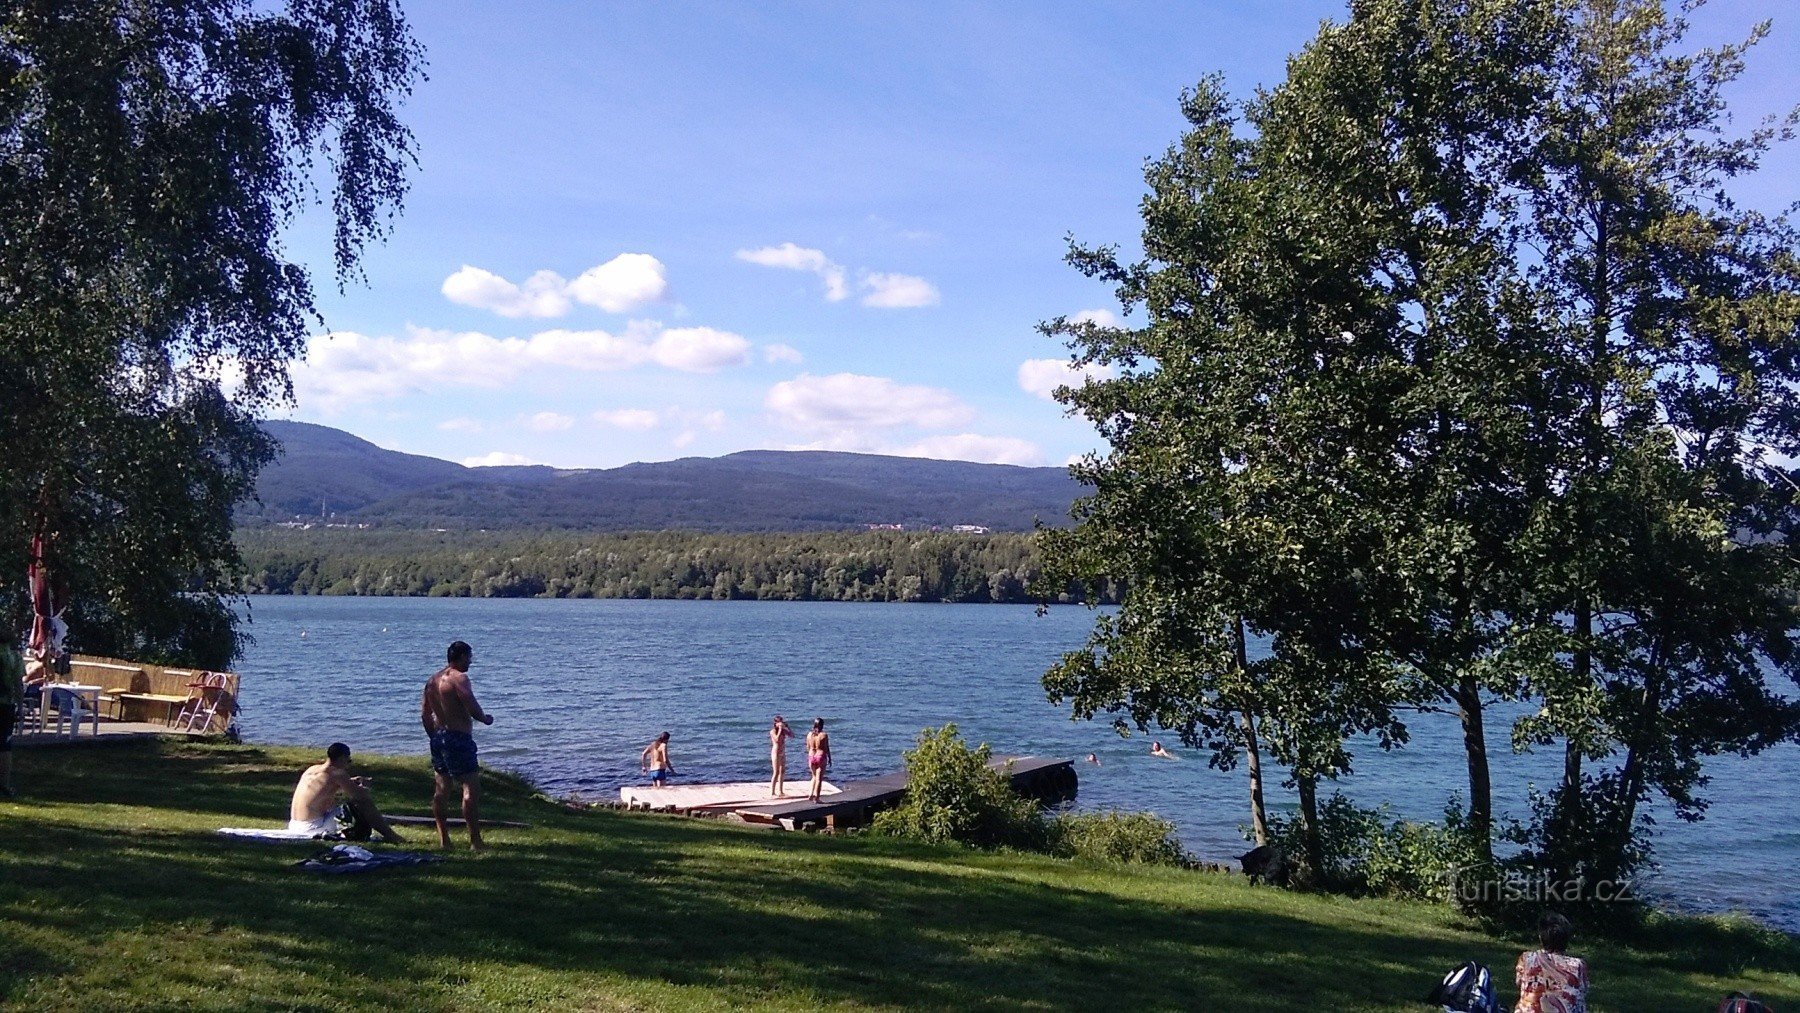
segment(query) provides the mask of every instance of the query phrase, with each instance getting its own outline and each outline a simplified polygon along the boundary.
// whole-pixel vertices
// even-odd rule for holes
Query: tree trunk
[[[1492,841],[1493,820],[1490,773],[1484,733],[1482,704],[1479,687],[1473,675],[1466,672],[1459,677],[1456,694],[1456,700],[1463,729],[1470,797],[1468,817],[1471,830],[1475,833],[1479,857],[1490,866],[1493,860]]]
[[[1245,740],[1246,764],[1249,782],[1253,837],[1255,845],[1261,846],[1268,844],[1268,834],[1259,741],[1254,715],[1249,709],[1240,713],[1240,721]]]
[[[1577,605],[1575,625],[1579,640],[1573,658],[1573,667],[1577,682],[1584,687],[1591,685],[1593,676],[1591,639],[1593,631],[1593,614],[1584,593]],[[1568,797],[1574,798],[1581,788],[1582,753],[1578,737],[1569,730],[1565,729],[1565,756],[1563,780],[1563,788]]]
[[[1240,713],[1240,720],[1245,742],[1246,764],[1249,781],[1253,841],[1259,847],[1268,843],[1268,836],[1259,740],[1254,711],[1247,706]],[[1246,639],[1242,617],[1237,617],[1233,625],[1235,660],[1241,678],[1248,679],[1248,665]]]
[[[1610,874],[1616,876],[1625,873],[1625,853],[1630,845],[1636,810],[1644,790],[1645,777],[1642,753],[1653,740],[1656,728],[1656,718],[1663,705],[1660,680],[1661,639],[1660,634],[1653,643],[1637,720],[1632,730],[1620,776],[1618,819],[1614,826],[1608,854],[1604,859],[1610,867]]]
[[[1316,793],[1317,775],[1310,772],[1296,770],[1295,775],[1299,798],[1305,863],[1312,881],[1310,885],[1321,886],[1325,883],[1323,845],[1320,831]]]

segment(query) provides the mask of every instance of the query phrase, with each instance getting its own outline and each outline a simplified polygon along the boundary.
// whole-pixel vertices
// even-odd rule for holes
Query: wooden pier
[[[866,826],[878,811],[897,805],[907,792],[907,774],[902,771],[864,780],[845,783],[823,793],[818,803],[805,798],[748,802],[708,798],[716,793],[709,789],[735,786],[684,786],[691,794],[691,804],[683,805],[674,794],[681,788],[661,789],[671,794],[667,804],[657,805],[660,795],[656,789],[621,789],[621,799],[628,805],[699,816],[724,817],[747,823],[774,826],[790,830],[811,829],[843,829]],[[1004,756],[989,761],[993,769],[1009,769],[1013,788],[1021,794],[1048,803],[1073,799],[1079,782],[1071,760],[1031,756]],[[803,793],[805,781],[796,782]]]

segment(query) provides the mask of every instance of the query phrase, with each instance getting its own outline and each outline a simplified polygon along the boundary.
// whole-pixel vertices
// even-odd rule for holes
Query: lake
[[[1078,722],[1046,699],[1038,678],[1060,653],[1081,644],[1094,616],[1081,607],[1057,607],[1040,617],[1028,606],[924,604],[314,597],[257,597],[249,604],[251,644],[243,661],[242,729],[247,742],[320,746],[339,739],[364,752],[423,754],[418,692],[454,638],[474,645],[473,684],[497,723],[477,731],[484,763],[525,772],[548,792],[614,798],[620,784],[640,783],[638,753],[655,733],[668,729],[679,781],[766,780],[768,719],[781,712],[798,731],[821,716],[832,734],[837,781],[895,771],[920,728],[954,721],[971,742],[989,742],[999,752],[1101,758],[1100,767],[1079,763],[1079,807],[1151,810],[1175,823],[1187,848],[1208,859],[1227,859],[1246,850],[1239,828],[1248,821],[1244,774],[1211,769],[1203,756],[1177,748],[1178,761],[1149,757],[1150,736],[1119,737],[1106,721]],[[1748,910],[1791,931],[1800,930],[1800,888],[1791,872],[1800,853],[1800,748],[1788,745],[1751,759],[1724,757],[1711,762],[1713,810],[1697,825],[1660,819],[1657,869],[1647,891],[1674,907]],[[1411,723],[1412,741],[1404,750],[1359,749],[1356,774],[1340,786],[1362,804],[1390,803],[1398,815],[1437,819],[1449,794],[1464,784],[1459,729],[1451,716],[1421,715]],[[1553,784],[1561,755],[1500,753],[1493,755],[1497,807],[1519,813],[1527,779]],[[1271,779],[1269,804],[1291,811],[1294,800]],[[803,764],[790,752],[790,784],[804,781]],[[1496,718],[1489,723],[1489,741],[1503,744],[1508,737]]]

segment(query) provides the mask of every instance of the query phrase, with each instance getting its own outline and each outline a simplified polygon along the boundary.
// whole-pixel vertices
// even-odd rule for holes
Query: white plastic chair
[[[68,724],[67,735],[71,738],[76,737],[83,722],[92,720],[93,716],[89,710],[85,699],[79,694],[50,684],[45,687],[46,695],[42,704],[47,715],[53,711],[56,723],[55,734],[64,734],[64,723]],[[44,718],[40,718],[40,728],[44,722]]]

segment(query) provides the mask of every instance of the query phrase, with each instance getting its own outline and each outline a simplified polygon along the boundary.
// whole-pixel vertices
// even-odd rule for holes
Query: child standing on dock
[[[811,778],[809,800],[816,803],[820,801],[823,777],[831,762],[831,751],[829,737],[824,730],[824,722],[822,718],[815,718],[812,728],[807,737],[808,762]]]
[[[666,786],[668,777],[676,773],[668,754],[669,731],[664,731],[641,753],[641,769],[649,771],[653,786],[660,787]]]
[[[785,746],[793,734],[782,716],[778,714],[774,718],[769,733],[771,748],[772,779],[770,785],[770,796],[778,798],[785,797]]]

